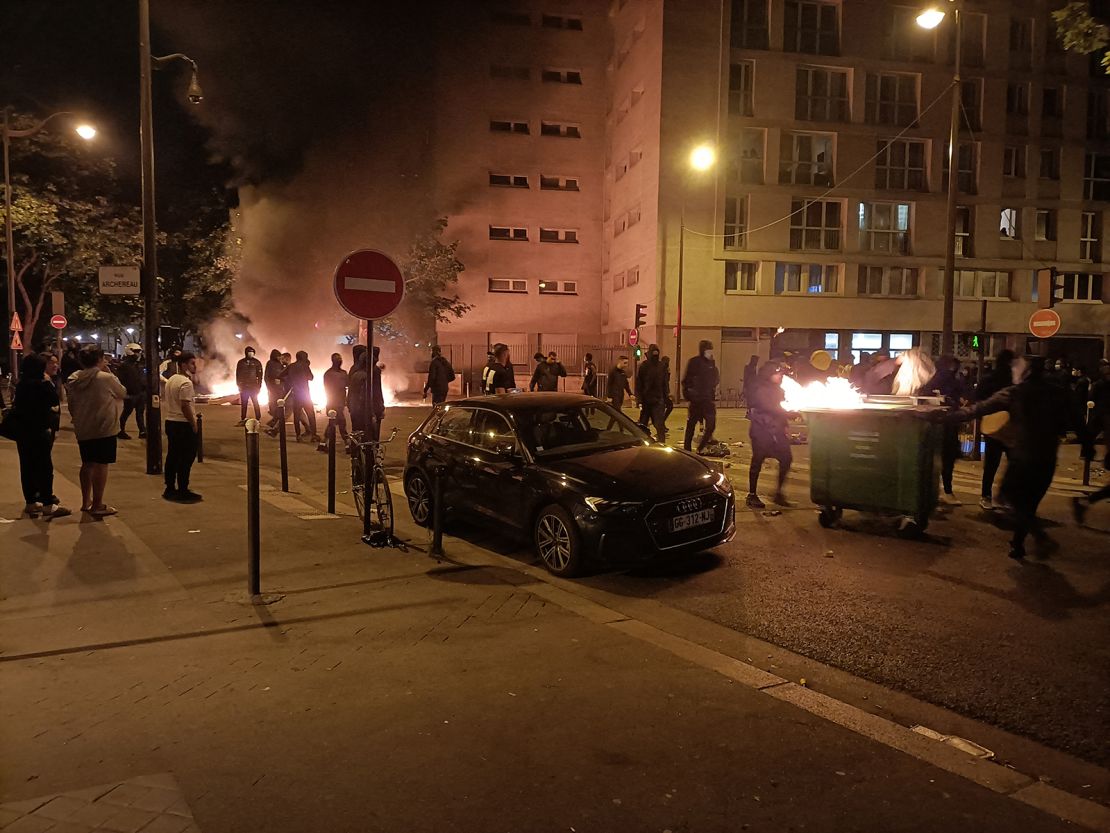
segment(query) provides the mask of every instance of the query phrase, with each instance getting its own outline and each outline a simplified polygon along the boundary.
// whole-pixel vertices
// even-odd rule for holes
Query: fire
[[[310,394],[316,410],[323,413],[326,406],[326,396],[323,383],[322,375],[318,375],[310,383]],[[212,396],[216,398],[229,397],[238,397],[239,390],[234,380],[228,379],[209,386]],[[391,406],[397,404],[396,398],[391,390],[383,387],[383,394],[386,406]],[[264,388],[259,393],[258,398],[260,405],[268,405],[268,391]]]
[[[815,381],[803,386],[793,379],[783,376],[782,387],[785,393],[785,399],[781,406],[788,411],[799,411],[813,409],[857,409],[864,407],[864,395],[857,390],[845,379],[833,378],[825,382]]]

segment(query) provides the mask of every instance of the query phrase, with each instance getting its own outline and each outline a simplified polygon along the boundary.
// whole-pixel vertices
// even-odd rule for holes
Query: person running
[[[441,348],[437,344],[431,347],[431,356],[426,383],[423,390],[423,396],[425,401],[430,390],[433,404],[438,404],[446,401],[450,383],[455,380],[456,375],[450,363],[442,354]]]
[[[167,448],[164,470],[165,489],[162,498],[175,502],[192,503],[202,500],[202,496],[189,489],[191,469],[196,457],[198,445],[196,413],[194,407],[194,389],[192,378],[196,372],[196,358],[191,352],[184,352],[178,357],[177,370],[167,381],[163,407]]]
[[[91,345],[80,351],[79,358],[82,369],[68,379],[67,390],[70,411],[81,457],[80,482],[82,495],[81,510],[99,518],[116,514],[118,510],[104,502],[104,498],[110,465],[116,462],[119,421],[126,390],[117,378],[108,371],[108,358],[99,346]]]
[[[665,409],[667,397],[667,385],[666,370],[661,361],[660,350],[656,343],[648,346],[647,358],[637,371],[635,395],[642,408],[641,424],[647,431],[649,423],[655,427],[657,441],[662,444],[666,441]]]
[[[586,353],[585,356],[583,370],[582,392],[587,396],[596,397],[598,392],[598,378],[597,365],[593,362],[593,357],[591,353]]]
[[[707,340],[701,340],[698,345],[699,354],[689,359],[682,382],[683,396],[689,401],[688,416],[685,430],[684,447],[685,451],[691,451],[694,432],[697,423],[705,421],[705,428],[697,448],[699,455],[712,442],[716,424],[715,398],[720,376],[713,357],[713,344]]]
[[[993,485],[1006,447],[1002,442],[986,431],[987,426],[981,425],[983,430],[984,447],[980,505],[983,510],[992,511],[996,508],[993,498]],[[988,399],[1001,390],[1013,384],[1012,367],[1015,356],[1013,350],[1003,349],[996,358],[993,370],[981,381],[976,390],[976,401],[981,402]]]
[[[264,369],[264,383],[267,391],[268,403],[268,411],[270,415],[268,427],[273,428],[277,421],[277,401],[285,397],[285,366],[282,362],[280,350],[272,349]]]
[[[131,436],[126,432],[126,424],[130,415],[134,413],[139,439],[146,438],[145,421],[146,396],[145,369],[142,365],[142,346],[136,343],[128,343],[125,349],[125,354],[116,372],[127,393],[120,419],[120,429],[117,437],[122,440],[130,440]]]
[[[748,508],[763,509],[767,506],[758,496],[758,482],[763,464],[769,458],[777,459],[779,465],[776,491],[772,501],[781,506],[791,506],[784,493],[784,487],[792,462],[792,453],[788,433],[788,415],[782,406],[785,396],[782,386],[784,370],[777,362],[769,361],[760,367],[748,397],[752,458],[749,474],[749,491],[746,501]]]
[[[343,357],[338,353],[333,353],[331,357],[331,367],[323,374],[323,382],[326,400],[326,412],[335,411],[336,416],[334,426],[329,416],[328,428],[325,433],[325,441],[331,440],[335,434],[335,427],[337,425],[345,445],[349,437],[346,421],[345,412],[348,396],[349,375],[342,367]],[[318,450],[327,452],[327,442],[318,444]]]
[[[53,493],[54,468],[52,461],[52,449],[60,411],[58,392],[53,382],[47,375],[48,359],[57,361],[51,354],[32,354],[24,357],[20,366],[20,379],[16,386],[12,412],[16,425],[15,440],[19,459],[21,484],[25,502],[25,512],[28,517],[52,519],[72,514]]]
[[[545,358],[537,352],[536,357],[539,362],[535,370],[529,385],[529,391],[553,392],[558,390],[559,378],[565,378],[567,374],[565,367],[558,359],[556,351],[550,351]]]
[[[246,422],[248,403],[253,402],[254,418],[260,420],[261,414],[258,400],[258,396],[264,381],[264,369],[262,364],[255,356],[255,349],[251,346],[247,346],[244,351],[244,357],[237,362],[236,369],[236,383],[239,390],[241,415],[238,426],[243,426]]]
[[[322,441],[317,432],[315,407],[311,397],[310,384],[314,377],[307,352],[302,350],[297,352],[296,361],[289,365],[287,378],[289,387],[294,399],[293,407],[294,423],[297,442],[301,442],[302,426],[305,440],[318,444]]]

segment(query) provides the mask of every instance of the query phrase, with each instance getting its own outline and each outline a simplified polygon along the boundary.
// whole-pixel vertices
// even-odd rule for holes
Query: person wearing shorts
[[[116,461],[117,436],[123,403],[127,395],[125,387],[108,369],[108,358],[99,347],[91,345],[84,348],[78,357],[82,369],[70,376],[67,385],[69,406],[81,457],[80,481],[82,494],[81,510],[98,518],[116,514],[117,510],[104,502],[109,466]]]

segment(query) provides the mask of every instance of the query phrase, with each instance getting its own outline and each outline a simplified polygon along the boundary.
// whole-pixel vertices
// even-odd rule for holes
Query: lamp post
[[[147,438],[146,442],[147,474],[160,474],[162,470],[162,432],[158,378],[158,334],[159,330],[155,198],[155,185],[151,77],[152,69],[162,67],[176,60],[191,65],[192,75],[187,94],[190,103],[199,105],[203,96],[198,82],[196,61],[180,53],[159,57],[152,57],[150,43],[150,23],[149,0],[139,0],[140,116],[143,251],[141,281],[145,308],[144,323],[147,387]]]
[[[955,254],[956,199],[958,175],[958,146],[961,98],[961,71],[962,23],[959,6],[956,0],[948,0],[948,5],[952,8],[955,30],[954,74],[952,85],[948,159],[948,168],[945,263],[942,289],[943,307],[940,351],[942,355],[954,355],[954,332]],[[922,12],[916,19],[918,25],[926,29],[935,29],[947,15],[942,8],[932,7]]]
[[[675,371],[676,401],[681,401],[681,384],[682,366],[681,359],[683,316],[684,271],[684,245],[686,224],[685,219],[687,196],[687,188],[684,180],[682,191],[682,200],[680,210],[680,231],[678,267],[676,342],[675,359]],[[709,144],[700,144],[691,151],[688,162],[691,169],[698,173],[703,173],[713,168],[716,163],[716,150]]]
[[[2,137],[3,155],[5,245],[5,255],[7,279],[7,299],[9,315],[15,316],[16,308],[14,237],[12,210],[10,163],[10,143],[12,138],[29,138],[39,133],[51,120],[66,115],[74,115],[68,111],[59,111],[48,116],[30,127],[22,129],[11,128],[9,110],[4,108],[0,137]],[[96,129],[89,124],[80,124],[74,129],[78,136],[87,141],[96,137]],[[13,381],[19,381],[19,351],[10,349],[11,370]]]

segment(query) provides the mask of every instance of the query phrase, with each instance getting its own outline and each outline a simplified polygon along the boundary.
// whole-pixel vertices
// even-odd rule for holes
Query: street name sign
[[[1033,313],[1029,320],[1029,330],[1034,337],[1041,338],[1049,338],[1057,334],[1061,327],[1062,322],[1059,314],[1054,309],[1042,309]]]
[[[100,294],[113,295],[140,295],[140,272],[137,266],[101,266],[98,271],[99,285]]]
[[[404,278],[399,268],[389,256],[377,250],[364,249],[350,253],[337,267],[334,279],[334,292],[339,305],[349,314],[359,319],[376,320],[390,315],[400,304],[404,295]]]
[[[58,314],[59,315],[53,315],[50,320],[50,324],[54,329],[61,330],[65,329],[68,323],[66,316]]]

